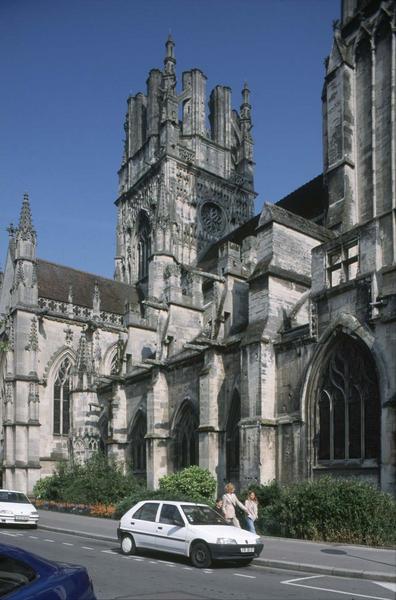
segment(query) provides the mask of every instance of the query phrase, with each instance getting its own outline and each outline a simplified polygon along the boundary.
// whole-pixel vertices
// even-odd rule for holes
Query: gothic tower
[[[248,86],[243,86],[241,111],[231,110],[231,88],[218,85],[210,94],[208,119],[206,113],[206,77],[198,68],[182,73],[182,90],[178,93],[176,86],[174,43],[170,35],[167,41],[163,70],[154,69],[149,72],[146,94],[140,93],[129,97],[125,125],[125,139],[123,159],[119,174],[119,196],[116,202],[118,214],[115,272],[115,279],[130,284],[139,283],[143,296],[162,300],[163,296],[165,270],[187,265],[194,266],[200,253],[211,243],[219,239],[252,217],[255,194],[253,190],[253,152],[251,111]]]

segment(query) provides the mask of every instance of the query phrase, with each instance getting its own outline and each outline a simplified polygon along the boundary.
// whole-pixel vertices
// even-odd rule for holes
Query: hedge
[[[260,500],[258,530],[263,533],[310,540],[372,545],[396,545],[396,502],[390,495],[379,490],[373,485],[354,479],[339,479],[328,477],[323,477],[314,481],[303,481],[283,488],[274,483],[267,486],[252,486]]]

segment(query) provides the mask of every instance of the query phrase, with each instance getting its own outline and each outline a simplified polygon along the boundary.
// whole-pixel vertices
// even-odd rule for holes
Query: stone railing
[[[103,323],[115,326],[123,326],[123,316],[119,314],[105,311],[101,311],[99,315],[95,314],[92,308],[90,308],[74,304],[60,301],[56,301],[51,299],[40,297],[38,303],[40,308],[54,314],[69,318],[80,320],[98,320]]]

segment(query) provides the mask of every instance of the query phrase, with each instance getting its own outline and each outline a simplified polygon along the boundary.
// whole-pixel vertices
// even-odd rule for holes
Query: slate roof
[[[69,287],[72,286],[73,304],[86,307],[92,307],[95,282],[98,282],[100,297],[100,310],[121,314],[125,313],[125,303],[129,302],[132,306],[138,305],[138,296],[136,287],[110,279],[40,259],[37,259],[38,296],[62,302],[68,302],[69,292]]]
[[[321,174],[295,190],[274,204],[280,207],[288,210],[306,219],[315,221],[321,225],[324,223],[324,217],[327,211],[328,205],[328,194],[327,189],[324,184],[323,174]]]

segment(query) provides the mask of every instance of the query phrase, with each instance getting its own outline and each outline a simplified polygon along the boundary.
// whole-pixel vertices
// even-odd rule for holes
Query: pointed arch
[[[226,480],[238,484],[240,476],[240,431],[239,424],[241,417],[241,401],[239,392],[235,389],[232,396],[231,402],[226,425]]]
[[[355,475],[357,469],[370,468],[375,476],[379,477],[380,453],[381,408],[377,367],[372,353],[366,344],[357,336],[339,326],[326,341],[321,351],[317,356],[312,369],[306,397],[308,434],[308,452],[312,473],[317,469],[328,472],[354,469]]]
[[[173,429],[172,427],[174,446],[173,459],[175,470],[180,470],[190,466],[199,464],[198,432],[199,420],[193,404],[190,399],[185,399],[182,403],[175,415]]]
[[[147,212],[142,210],[139,214],[138,225],[138,276],[139,280],[148,276],[148,265],[151,254],[151,227],[149,218]]]
[[[73,365],[70,357],[67,353],[63,358],[58,367],[52,388],[53,394],[53,431],[54,435],[68,435],[70,428],[70,404],[71,382],[71,373]]]
[[[145,412],[142,408],[139,408],[136,413],[134,418],[131,423],[128,434],[129,454],[133,474],[139,478],[146,479],[147,469],[146,441],[145,437],[147,433],[147,416]]]

